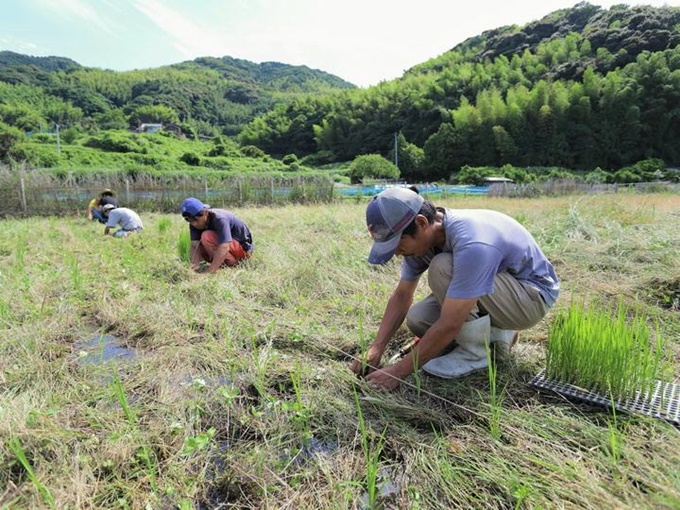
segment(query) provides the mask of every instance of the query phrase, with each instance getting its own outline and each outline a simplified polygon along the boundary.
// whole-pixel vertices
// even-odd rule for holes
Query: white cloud
[[[114,28],[96,12],[96,10],[89,4],[88,0],[36,0],[40,7],[51,10],[56,14],[68,20],[78,18],[101,29],[110,34],[115,32]]]
[[[133,6],[150,19],[154,24],[171,37],[173,41],[172,45],[183,55],[189,58],[206,55],[215,55],[218,50],[226,45],[219,32],[208,26],[196,23],[181,13],[168,7],[158,0],[133,0]]]
[[[11,51],[22,53],[34,53],[44,51],[40,46],[32,42],[20,39],[13,36],[7,37],[0,37],[0,46],[7,49],[11,48]]]

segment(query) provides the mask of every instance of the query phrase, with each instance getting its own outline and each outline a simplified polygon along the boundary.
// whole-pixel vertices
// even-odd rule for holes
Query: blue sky
[[[118,70],[127,70],[162,66],[205,56],[229,56],[257,62],[274,61],[320,69],[363,87],[399,77],[406,69],[439,55],[469,37],[499,26],[515,24],[523,25],[555,10],[573,6],[576,0],[472,0],[190,0],[2,0],[2,14],[0,18],[0,49],[38,56],[54,55],[68,57],[86,66]],[[608,7],[619,3],[680,6],[680,0],[630,2],[592,0],[592,4]]]

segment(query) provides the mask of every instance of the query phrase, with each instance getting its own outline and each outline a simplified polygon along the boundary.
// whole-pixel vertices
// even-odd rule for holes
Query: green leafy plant
[[[216,433],[216,429],[212,427],[205,432],[197,434],[196,436],[191,436],[186,438],[182,452],[183,455],[189,455],[194,452],[203,450],[209,446],[213,439]]]

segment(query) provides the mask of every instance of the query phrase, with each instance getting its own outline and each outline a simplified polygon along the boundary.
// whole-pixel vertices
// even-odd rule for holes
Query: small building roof
[[[489,177],[484,177],[483,180],[486,183],[510,183],[515,182],[511,179],[506,177],[499,177],[491,176]]]

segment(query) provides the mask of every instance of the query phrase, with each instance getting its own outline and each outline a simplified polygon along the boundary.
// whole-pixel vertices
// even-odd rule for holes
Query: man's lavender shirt
[[[516,279],[527,283],[537,288],[548,306],[553,306],[559,294],[559,281],[552,265],[547,259],[530,233],[518,222],[505,214],[490,210],[437,209],[444,214],[443,224],[446,235],[445,244],[441,251],[453,253],[453,277],[447,292],[447,298],[471,299],[490,294],[494,291],[494,279],[496,274],[506,271]],[[404,257],[401,268],[401,279],[415,281],[429,266],[431,260],[439,251],[432,250],[423,257]]]

